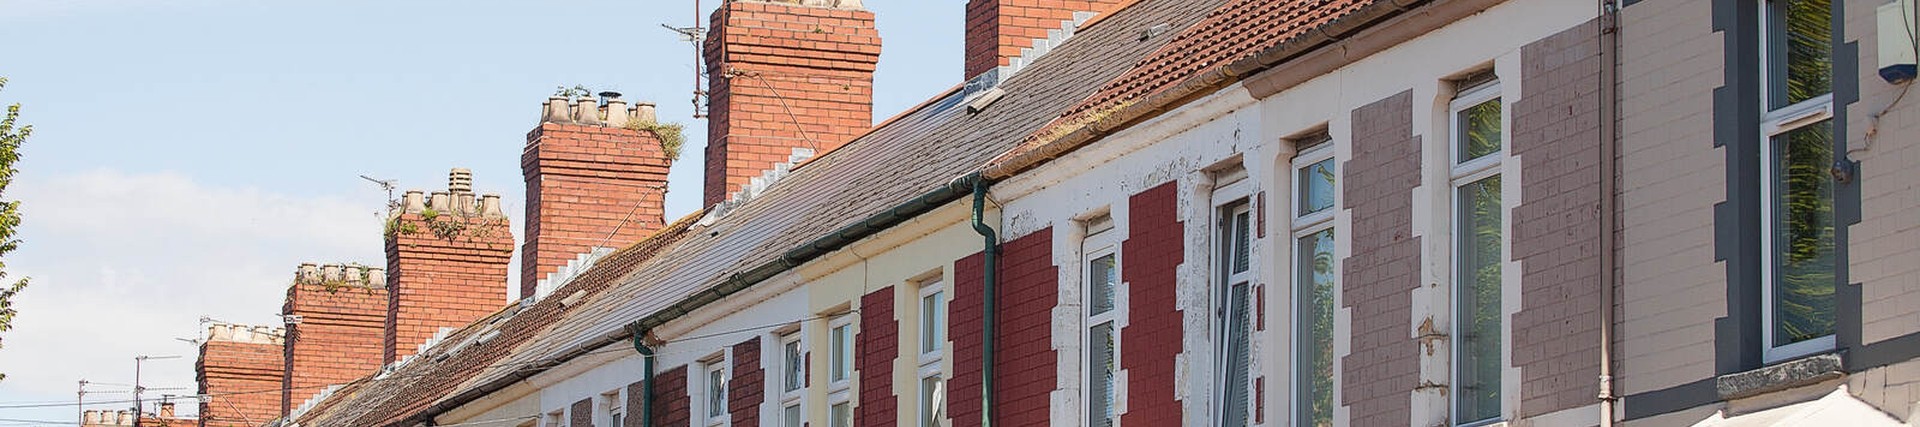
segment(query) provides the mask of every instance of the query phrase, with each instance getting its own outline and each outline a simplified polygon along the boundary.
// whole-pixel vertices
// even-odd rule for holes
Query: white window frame
[[[918,313],[916,320],[917,332],[920,336],[915,345],[919,348],[915,389],[922,393],[929,393],[924,389],[925,379],[938,377],[940,388],[944,389],[947,383],[943,368],[946,352],[951,348],[948,323],[952,293],[945,292],[946,288],[938,276],[919,283],[915,302]],[[942,390],[934,390],[937,407],[927,407],[920,394],[915,395],[915,404],[918,408],[916,425],[923,427],[939,427],[947,423],[944,412],[935,410],[947,407]],[[928,313],[926,303],[929,297],[937,298],[939,313]],[[927,348],[929,329],[937,331],[938,339],[933,342],[935,347]]]
[[[624,389],[616,389],[601,394],[600,398],[603,410],[600,415],[605,419],[598,421],[612,427],[622,427],[625,413],[624,408]]]
[[[1250,253],[1248,271],[1233,274],[1227,260],[1232,254],[1223,250],[1230,242],[1219,241],[1229,236],[1221,225],[1244,210],[1249,218],[1248,230],[1249,252],[1253,252],[1259,246],[1255,232],[1261,220],[1253,208],[1254,185],[1244,169],[1236,167],[1216,174],[1216,185],[1212,196],[1210,212],[1214,217],[1208,232],[1214,238],[1208,250],[1215,255],[1210,262],[1208,281],[1210,314],[1209,318],[1216,341],[1212,347],[1213,373],[1209,381],[1216,404],[1212,405],[1213,425],[1225,423],[1226,406],[1224,399],[1229,385],[1224,375],[1227,365],[1228,349],[1225,334],[1229,333],[1230,305],[1223,305],[1231,295],[1231,288],[1235,283],[1247,283],[1248,310],[1259,310],[1257,280],[1260,262],[1257,255]],[[1252,386],[1260,376],[1259,352],[1250,347],[1258,340],[1260,326],[1252,313],[1245,313],[1249,316],[1248,345],[1248,374],[1245,384],[1240,384],[1247,399],[1247,420],[1251,426],[1259,406]]]
[[[561,409],[549,412],[543,417],[543,425],[546,427],[566,427],[567,425],[566,408]]]
[[[1084,425],[1094,425],[1091,417],[1093,365],[1090,360],[1093,348],[1092,331],[1095,326],[1111,322],[1114,345],[1112,352],[1112,362],[1115,366],[1114,399],[1109,402],[1113,407],[1112,426],[1119,427],[1121,415],[1125,413],[1124,385],[1118,381],[1124,346],[1121,333],[1127,314],[1127,303],[1124,284],[1119,279],[1123,266],[1123,256],[1120,252],[1121,233],[1117,231],[1110,216],[1102,215],[1086,222],[1086,236],[1083,240],[1080,271],[1082,295],[1086,296],[1081,315],[1082,325],[1080,337],[1081,348],[1087,355],[1080,364],[1080,378],[1085,381],[1080,388],[1081,401],[1089,406],[1078,415]],[[1114,256],[1114,308],[1104,313],[1092,314],[1092,273],[1093,261],[1109,255]]]
[[[1295,331],[1299,330],[1298,323],[1312,297],[1301,292],[1306,284],[1297,282],[1306,266],[1300,265],[1301,247],[1299,241],[1308,236],[1333,229],[1335,212],[1340,210],[1341,203],[1339,171],[1339,162],[1335,160],[1335,143],[1323,129],[1319,134],[1328,136],[1328,140],[1299,152],[1291,161],[1289,170],[1292,192],[1290,196],[1293,206],[1290,213],[1292,234],[1288,243],[1292,250],[1288,282],[1294,285],[1289,287],[1295,318],[1287,322]],[[1334,204],[1319,212],[1303,213],[1305,180],[1303,169],[1323,161],[1331,161],[1336,174],[1332,188]],[[1299,386],[1307,373],[1296,355],[1288,364],[1292,380],[1289,386],[1294,403],[1299,403],[1308,391]],[[1290,333],[1291,347],[1296,354],[1302,354],[1307,341],[1301,333]],[[1336,252],[1333,262],[1335,296],[1341,291],[1340,272],[1342,257]],[[1298,422],[1307,415],[1305,408],[1297,404],[1290,404],[1291,412],[1289,422]],[[1330,392],[1337,406],[1339,396],[1337,392],[1342,384],[1341,377],[1336,369]],[[1336,242],[1340,237],[1339,232],[1335,231]],[[1338,334],[1337,323],[1332,329]]]
[[[697,418],[703,422],[696,425],[713,426],[724,426],[728,424],[730,419],[730,412],[727,405],[731,396],[727,396],[729,384],[732,376],[729,357],[726,350],[700,361],[699,387],[697,395],[700,403],[696,406],[700,411]],[[717,408],[713,406],[714,394],[717,385],[721,406]],[[713,383],[713,373],[718,373],[722,379],[718,384]]]
[[[1770,23],[1771,3],[1779,0],[1754,0],[1758,6],[1758,33],[1760,60],[1759,68],[1761,123],[1760,157],[1761,191],[1760,209],[1761,270],[1762,355],[1764,363],[1773,363],[1833,350],[1838,345],[1834,334],[1790,344],[1776,346],[1774,342],[1776,263],[1773,207],[1777,198],[1773,168],[1774,152],[1772,139],[1782,134],[1826,122],[1834,118],[1833,92],[1775,109],[1770,109],[1772,76],[1768,73],[1771,68]]]
[[[829,347],[827,368],[829,386],[826,423],[828,427],[834,427],[833,407],[845,404],[851,414],[855,409],[853,401],[851,384],[858,371],[857,366],[856,344],[858,332],[854,323],[854,316],[849,314],[838,317],[829,322],[827,345]],[[834,365],[841,362],[844,358],[845,377],[835,379]],[[845,339],[836,347],[833,339],[833,334],[845,328]]]
[[[790,407],[799,407],[803,426],[805,414],[804,398],[808,389],[807,384],[806,359],[807,349],[803,331],[793,330],[777,336],[776,342],[780,344],[777,351],[780,371],[778,371],[780,385],[777,394],[783,424],[787,415],[785,410]],[[797,349],[797,358],[788,360],[788,351],[790,347]],[[797,378],[789,378],[789,372],[798,372]]]
[[[1459,188],[1489,178],[1501,175],[1503,163],[1511,148],[1510,113],[1502,96],[1501,79],[1496,75],[1492,80],[1469,87],[1461,88],[1449,105],[1446,132],[1449,143],[1447,147],[1451,177],[1448,189],[1450,228],[1452,232],[1449,250],[1456,251],[1461,247],[1464,231],[1461,227]],[[1467,109],[1490,101],[1501,103],[1501,145],[1498,151],[1463,163],[1460,158],[1462,149],[1460,113]],[[1450,336],[1455,338],[1449,365],[1449,390],[1448,413],[1452,414],[1458,408],[1461,351],[1466,346],[1458,344],[1459,331],[1463,326],[1460,321],[1461,293],[1459,253],[1454,253],[1449,265],[1451,327]],[[1456,413],[1449,417],[1453,425],[1465,427],[1496,424],[1506,420],[1508,408],[1506,401],[1509,395],[1503,384],[1494,385],[1501,388],[1500,415],[1490,419],[1461,421]],[[1507,215],[1512,205],[1504,198],[1504,190],[1508,184],[1503,178],[1501,208],[1502,265],[1506,254],[1505,243],[1511,236],[1511,222]],[[1502,338],[1499,357],[1504,361],[1512,347],[1510,341]],[[1502,298],[1502,317],[1501,326],[1503,338],[1511,323],[1504,318],[1506,299]],[[1502,372],[1502,383],[1507,373]]]

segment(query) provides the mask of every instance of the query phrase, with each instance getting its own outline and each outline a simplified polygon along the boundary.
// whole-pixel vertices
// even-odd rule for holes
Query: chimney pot
[[[424,192],[417,190],[410,190],[405,193],[403,197],[404,205],[404,212],[409,213],[417,213],[421,212],[427,207],[424,198]]]
[[[599,116],[599,110],[597,101],[590,97],[583,97],[575,106],[573,117],[576,124],[598,126],[604,123]]]
[[[463,192],[455,194],[455,210],[462,215],[471,215],[477,212],[479,208],[476,201],[476,196],[470,192]]]
[[[650,102],[639,102],[634,105],[632,121],[642,123],[658,123],[656,108],[655,104]]]
[[[625,127],[632,118],[632,112],[628,106],[627,101],[617,98],[618,93],[608,92],[602,94],[612,93],[616,96],[608,99],[606,109],[607,113],[606,126],[611,127]]]
[[[559,95],[555,95],[548,98],[544,104],[542,118],[542,122],[558,123],[572,123],[569,111],[569,102],[568,98]]]
[[[159,417],[165,419],[170,419],[175,417],[175,405],[170,402],[160,404]]]
[[[464,168],[452,168],[449,174],[449,191],[454,194],[467,193],[471,193],[472,189],[472,173],[470,169]]]
[[[480,214],[486,217],[499,217],[505,215],[501,207],[500,195],[496,194],[486,194],[481,197]]]
[[[442,213],[449,213],[451,205],[451,197],[450,193],[443,191],[437,191],[432,193],[428,201],[429,208]]]

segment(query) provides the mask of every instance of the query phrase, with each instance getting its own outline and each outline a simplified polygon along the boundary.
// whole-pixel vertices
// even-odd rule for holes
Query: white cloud
[[[131,383],[134,355],[179,355],[180,359],[149,362],[143,376],[149,387],[193,387],[193,360],[198,349],[175,338],[196,338],[201,315],[229,322],[275,324],[287,281],[299,262],[344,262],[381,263],[380,219],[372,213],[380,207],[339,197],[278,194],[247,187],[210,185],[173,172],[133,174],[109,170],[97,170],[15,183],[8,197],[23,200],[23,247],[6,261],[13,276],[33,276],[33,284],[15,305],[21,311],[0,352],[0,368],[10,376],[0,384],[0,398],[10,401],[72,400],[77,379],[119,383]],[[48,416],[72,415],[71,407],[51,411]],[[189,395],[193,389],[154,392]]]

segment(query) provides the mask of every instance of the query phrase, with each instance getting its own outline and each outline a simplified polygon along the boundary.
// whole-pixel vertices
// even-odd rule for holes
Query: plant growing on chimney
[[[3,193],[17,171],[14,166],[20,156],[19,149],[33,131],[32,125],[16,125],[21,107],[16,103],[7,107],[4,118],[0,118],[0,193]],[[15,229],[21,222],[21,216],[18,209],[21,202],[17,201],[0,201],[0,257],[16,249],[21,242],[14,237]],[[1,285],[0,290],[0,331],[10,330],[16,311],[12,306],[13,298],[29,284],[29,278],[21,278],[12,283]],[[0,279],[5,279],[4,262],[0,262]],[[6,81],[5,77],[0,77],[0,88],[4,88]],[[5,374],[0,372],[0,380],[5,379]]]
[[[678,160],[684,141],[684,125],[677,123],[662,123],[651,121],[637,121],[626,124],[628,129],[652,133],[658,140],[663,153],[669,161]]]

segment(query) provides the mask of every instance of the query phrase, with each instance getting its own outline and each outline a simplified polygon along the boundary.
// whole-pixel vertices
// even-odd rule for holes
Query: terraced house
[[[289,386],[276,426],[1055,426],[1906,425],[1920,417],[1920,266],[1920,117],[1905,93],[1915,72],[1912,0],[969,0],[964,81],[902,114],[871,125],[872,74],[882,50],[873,15],[857,0],[729,1],[714,13],[704,52],[713,98],[706,155],[706,209],[670,222],[659,204],[672,147],[651,131],[653,105],[587,97],[548,98],[523,155],[528,191],[521,302],[487,305],[505,281],[497,200],[474,196],[457,171],[447,193],[409,196],[390,228],[385,287],[341,273],[350,292],[386,296],[382,361],[354,363],[372,375]],[[287,331],[284,378],[303,378],[299,341],[328,339]],[[421,304],[443,304],[460,319],[404,315]],[[208,350],[205,376],[229,370]],[[303,315],[297,329],[331,317]]]

